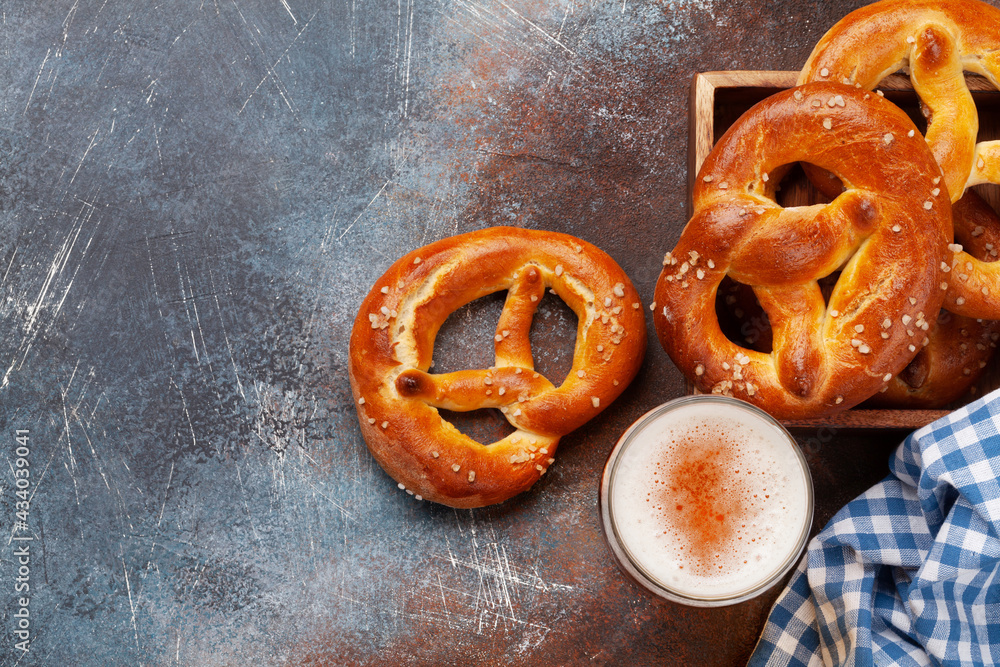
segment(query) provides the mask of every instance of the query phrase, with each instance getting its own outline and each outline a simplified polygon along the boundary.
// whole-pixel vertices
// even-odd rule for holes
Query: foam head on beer
[[[650,589],[665,589],[682,600],[743,600],[765,590],[786,572],[802,552],[812,520],[812,489],[808,470],[795,442],[779,424],[754,407],[736,400],[711,397],[691,397],[664,405],[642,418],[624,435],[609,460],[602,490],[602,511],[609,540],[620,560],[624,557]]]

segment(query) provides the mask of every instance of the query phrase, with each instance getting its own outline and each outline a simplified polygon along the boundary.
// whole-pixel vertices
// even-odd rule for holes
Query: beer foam
[[[694,597],[729,597],[755,588],[775,576],[798,549],[806,522],[810,521],[808,479],[793,444],[781,429],[749,410],[709,404],[690,403],[664,413],[640,426],[623,447],[616,465],[610,499],[613,520],[619,540],[635,562],[652,579],[682,595]]]

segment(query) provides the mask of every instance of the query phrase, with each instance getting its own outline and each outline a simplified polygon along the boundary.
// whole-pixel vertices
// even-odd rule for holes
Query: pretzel
[[[883,0],[851,12],[831,28],[817,44],[799,76],[799,83],[821,80],[842,82],[871,90],[890,73],[907,69],[927,120],[926,139],[942,169],[946,186],[954,203],[969,187],[985,183],[1000,183],[1000,141],[976,142],[979,123],[976,107],[965,80],[964,70],[984,76],[995,88],[1000,86],[1000,10],[979,0]],[[950,311],[976,318],[999,319],[1000,311],[1000,267],[991,267],[961,251],[953,253],[952,264],[973,264],[974,285],[954,282],[945,301]],[[985,288],[991,298],[987,300],[974,297]]]
[[[775,94],[748,110],[723,136],[703,164],[693,190],[694,213],[674,250],[666,255],[655,295],[654,323],[661,342],[677,366],[702,391],[732,394],[758,405],[779,418],[817,417],[854,406],[877,391],[912,360],[910,330],[922,345],[941,304],[949,277],[942,269],[951,237],[951,205],[940,184],[940,170],[927,146],[904,113],[881,97],[840,84],[816,83]],[[752,287],[771,324],[774,349],[768,354],[738,346],[723,335],[714,309],[718,285],[725,276]],[[830,204],[786,209],[775,204],[774,191],[784,167],[805,160],[835,174],[847,188]],[[826,304],[817,281],[839,270],[841,274]]]
[[[621,393],[637,373],[646,347],[645,319],[637,292],[621,268],[599,248],[566,234],[498,227],[444,239],[404,255],[378,280],[361,306],[351,335],[349,376],[363,435],[374,458],[411,496],[465,509],[501,502],[531,487],[551,466],[560,438],[595,417]],[[494,337],[495,365],[489,369],[430,374],[436,334],[447,316],[468,302],[507,289],[506,301]],[[572,369],[558,388],[534,370],[529,334],[532,319],[546,288],[550,288],[578,315],[578,326]],[[484,446],[460,432],[440,415],[438,408],[459,411],[498,407],[516,431],[501,440]]]

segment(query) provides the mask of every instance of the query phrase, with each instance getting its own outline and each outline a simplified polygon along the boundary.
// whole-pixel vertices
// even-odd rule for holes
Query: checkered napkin
[[[890,476],[844,507],[811,542],[806,554],[772,611],[748,667],[843,665],[991,665],[1000,662],[1000,406],[1000,391],[996,391],[909,435],[890,460]]]

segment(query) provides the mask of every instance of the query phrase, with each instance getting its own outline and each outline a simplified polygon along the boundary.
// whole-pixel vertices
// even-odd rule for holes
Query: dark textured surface
[[[672,247],[684,223],[689,85],[693,72],[723,69],[799,69],[820,34],[859,2],[580,2],[425,0],[319,2],[314,0],[167,2],[57,0],[0,5],[0,443],[4,459],[0,519],[5,535],[30,536],[30,652],[16,650],[16,541],[0,548],[0,663],[28,665],[227,665],[260,664],[513,665],[740,664],[746,661],[775,594],[719,611],[687,609],[648,598],[618,572],[604,544],[595,507],[602,461],[621,432],[644,411],[684,392],[683,380],[652,336],[644,368],[629,390],[596,421],[565,439],[552,471],[530,492],[502,506],[463,512],[416,502],[401,492],[371,459],[358,432],[347,382],[347,338],[357,308],[372,282],[402,253],[444,236],[499,223],[569,232],[601,246],[625,268],[648,304],[663,253]],[[852,496],[883,476],[895,436],[800,431],[816,479],[819,525]],[[439,361],[452,368],[487,365],[498,301],[461,311],[441,332]],[[540,363],[550,378],[569,367],[573,314],[551,303],[536,324]],[[27,531],[15,530],[15,430],[30,430],[31,504]],[[462,427],[488,434],[506,428],[494,416]]]

